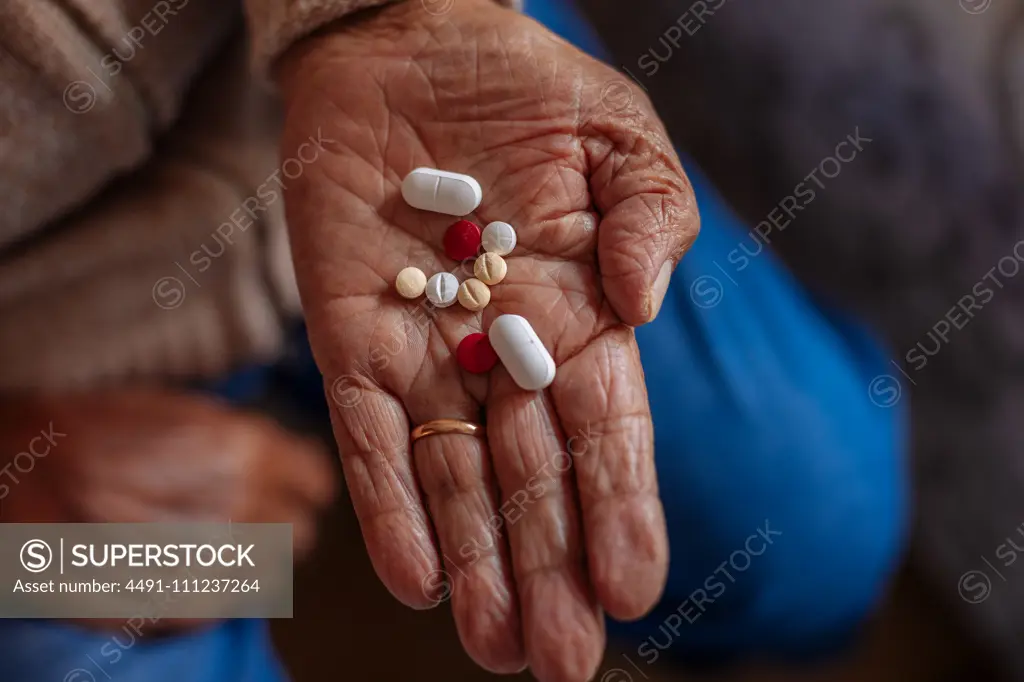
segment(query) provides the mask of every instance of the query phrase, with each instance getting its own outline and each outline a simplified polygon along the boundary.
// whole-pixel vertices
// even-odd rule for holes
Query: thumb
[[[697,237],[700,222],[693,191],[665,130],[645,95],[622,77],[602,85],[597,91],[593,114],[581,129],[590,170],[590,191],[601,218],[598,230],[598,253],[603,289],[617,315],[627,324],[636,326],[651,322],[660,311],[675,266]]]

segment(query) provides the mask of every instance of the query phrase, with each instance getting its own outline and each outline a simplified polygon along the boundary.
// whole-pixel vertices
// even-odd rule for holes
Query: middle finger
[[[545,392],[524,392],[517,387],[504,369],[493,372],[488,414],[488,439],[494,455],[494,465],[504,501],[514,574],[520,599],[527,658],[536,677],[544,682],[590,680],[602,658],[604,645],[603,617],[586,572],[586,556],[574,489],[571,458],[565,453],[552,407]]]

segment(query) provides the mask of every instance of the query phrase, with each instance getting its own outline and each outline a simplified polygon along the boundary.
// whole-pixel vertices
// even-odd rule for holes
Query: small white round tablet
[[[500,256],[508,255],[515,247],[517,243],[517,237],[514,229],[509,223],[498,221],[487,224],[482,233],[482,245],[485,252],[494,253]]]
[[[401,189],[404,200],[414,208],[456,216],[465,216],[477,208],[482,200],[482,190],[476,179],[467,175],[421,167],[413,170],[404,178]]]
[[[427,299],[436,306],[443,308],[451,306],[456,300],[459,287],[459,283],[456,277],[452,274],[448,272],[442,272],[431,276],[427,282],[425,291]]]
[[[524,390],[532,391],[545,389],[554,381],[556,370],[555,363],[527,319],[517,315],[507,314],[496,317],[488,332],[488,338],[494,350],[515,383]]]

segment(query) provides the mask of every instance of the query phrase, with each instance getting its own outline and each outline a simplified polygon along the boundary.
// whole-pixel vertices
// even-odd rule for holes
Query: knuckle
[[[462,445],[463,439],[447,435],[435,435],[421,441],[417,445],[416,463],[424,489],[428,496],[437,496],[443,499],[448,499],[462,495],[480,495],[486,493],[486,485],[478,453],[467,452],[467,446]]]

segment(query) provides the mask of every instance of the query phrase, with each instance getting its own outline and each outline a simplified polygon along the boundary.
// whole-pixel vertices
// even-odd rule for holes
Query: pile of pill
[[[507,275],[507,265],[502,256],[511,252],[516,240],[514,228],[506,222],[491,222],[482,232],[476,224],[466,220],[460,220],[449,227],[444,238],[445,253],[450,259],[464,261],[477,255],[482,247],[486,250],[475,259],[473,270],[475,276],[460,284],[456,276],[449,272],[436,273],[429,278],[418,267],[408,266],[398,273],[395,282],[396,291],[404,298],[414,299],[424,294],[435,307],[446,308],[457,302],[470,311],[480,311],[489,304],[491,296],[489,287],[500,283]]]
[[[499,284],[506,276],[508,267],[503,257],[511,253],[517,244],[516,230],[507,222],[493,221],[482,230],[470,220],[460,219],[448,228],[443,240],[444,253],[453,260],[462,262],[474,257],[473,276],[461,283],[451,272],[439,272],[429,277],[419,268],[410,265],[399,272],[395,281],[395,289],[402,298],[413,299],[423,295],[436,307],[446,308],[458,301],[467,311],[480,311],[489,304],[491,297],[490,287]],[[555,375],[555,364],[528,321],[519,315],[502,315],[494,320],[489,333],[472,333],[461,341],[456,351],[456,360],[464,370],[474,373],[488,372],[501,360],[517,385],[524,390],[542,390],[551,384]],[[402,197],[413,208],[461,217],[469,214],[478,207],[483,197],[482,189],[475,179],[467,175],[427,168],[416,168],[402,182]]]

